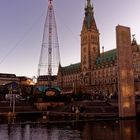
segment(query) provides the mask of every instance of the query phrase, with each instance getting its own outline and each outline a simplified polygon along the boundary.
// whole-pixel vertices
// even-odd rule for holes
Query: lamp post
[[[14,93],[12,97],[13,99],[13,115],[15,112],[15,95]]]
[[[12,112],[14,115],[15,111],[15,100],[16,102],[15,97],[17,95],[13,94],[13,89],[12,84],[9,91],[10,99],[10,107],[12,107]]]
[[[10,100],[10,108],[12,105],[12,84],[9,90]]]

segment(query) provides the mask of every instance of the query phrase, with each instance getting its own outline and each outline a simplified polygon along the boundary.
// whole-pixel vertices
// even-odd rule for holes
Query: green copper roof
[[[75,63],[77,64],[72,64],[68,66],[62,67],[61,68],[61,72],[70,72],[80,70],[80,63]]]
[[[100,57],[97,57],[96,61],[96,65],[102,65],[104,63],[109,63],[116,60],[117,58],[117,54],[116,49],[112,49],[114,50],[110,50],[106,52],[100,54]]]
[[[115,61],[116,61],[117,57],[117,49],[114,49],[110,50],[100,54],[100,56],[96,58],[96,65],[99,66],[104,65],[106,63],[111,63]],[[61,66],[61,71],[64,72],[69,72],[78,71],[79,70],[80,72],[80,64],[82,63],[75,63],[77,64],[72,64],[68,66],[62,67]],[[139,50],[140,52],[140,45],[138,45]]]

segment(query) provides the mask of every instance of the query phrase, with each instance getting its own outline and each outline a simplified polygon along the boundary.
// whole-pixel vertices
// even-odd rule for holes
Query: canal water
[[[114,120],[110,121],[106,120],[107,121],[102,121],[82,122],[75,122],[63,123],[65,122],[59,123],[46,124],[36,123],[27,123],[29,122],[23,123],[4,124],[0,124],[0,140],[140,140],[140,120]]]

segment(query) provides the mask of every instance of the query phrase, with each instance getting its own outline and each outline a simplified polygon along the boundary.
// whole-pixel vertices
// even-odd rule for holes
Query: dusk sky
[[[47,12],[48,0],[0,0],[0,73],[13,73],[19,76],[19,75],[32,77],[37,75],[37,72],[40,54],[43,34],[45,20]],[[105,50],[109,50],[115,48],[116,46],[115,28],[118,24],[131,27],[131,33],[136,35],[137,42],[140,44],[140,0],[93,0],[94,11],[94,15],[96,22],[98,28],[100,33],[100,47],[104,46]],[[80,32],[81,32],[84,15],[85,0],[53,0],[57,29],[61,59],[61,65],[64,66],[75,63],[80,62]]]

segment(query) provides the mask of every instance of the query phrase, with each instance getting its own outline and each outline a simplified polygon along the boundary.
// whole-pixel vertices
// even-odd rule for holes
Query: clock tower
[[[95,65],[96,59],[100,54],[99,36],[99,32],[96,25],[95,18],[94,20],[93,6],[91,2],[91,0],[86,0],[85,15],[83,23],[83,25],[81,33],[81,68],[82,72],[87,71],[89,71],[93,69]]]

